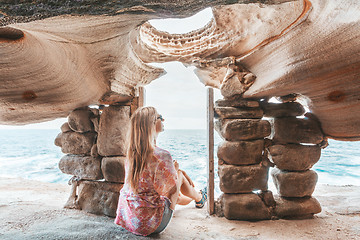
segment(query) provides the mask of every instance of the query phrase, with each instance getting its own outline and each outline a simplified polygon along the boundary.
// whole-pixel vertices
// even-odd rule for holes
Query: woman
[[[194,200],[197,207],[203,207],[207,197],[206,188],[198,193],[194,188],[194,184],[185,172],[179,169],[179,164],[172,160],[170,153],[156,146],[156,140],[157,136],[163,129],[163,119],[153,107],[143,107],[136,110],[131,118],[129,133],[129,144],[127,152],[127,160],[125,166],[125,183],[120,193],[115,223],[133,233],[145,236],[154,233],[158,233],[164,230],[171,218],[176,204],[180,204],[185,205]]]

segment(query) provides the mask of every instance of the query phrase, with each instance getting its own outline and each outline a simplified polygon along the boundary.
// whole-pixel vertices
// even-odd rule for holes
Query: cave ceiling
[[[161,1],[92,1],[88,0],[70,1],[10,1],[0,0],[0,124],[18,125],[39,122],[67,116],[71,110],[88,105],[127,101],[137,94],[137,88],[148,84],[166,72],[147,63],[177,61],[196,67],[195,72],[204,85],[220,88],[230,64],[241,65],[256,76],[256,80],[244,94],[244,98],[266,98],[274,96],[283,96],[295,93],[307,99],[310,109],[321,122],[324,133],[331,138],[343,140],[360,140],[360,132],[360,80],[360,2],[356,0],[277,0],[229,1],[223,0],[193,1],[189,0]],[[212,7],[213,18],[205,27],[186,34],[171,34],[157,30],[149,24],[148,20],[155,19],[188,17],[207,7]]]

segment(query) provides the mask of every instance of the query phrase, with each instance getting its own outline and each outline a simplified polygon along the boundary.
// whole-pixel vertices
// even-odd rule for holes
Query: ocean
[[[54,183],[67,183],[71,176],[62,173],[58,168],[58,163],[63,155],[60,148],[54,145],[54,139],[61,130],[51,129],[28,129],[30,130],[0,129],[0,177],[20,177],[26,179]],[[157,141],[158,146],[169,151],[174,159],[178,161],[181,169],[185,170],[192,179],[198,189],[203,188],[206,184],[207,179],[206,175],[207,171],[206,165],[207,157],[207,143],[206,130],[166,130],[159,134]],[[337,185],[360,185],[360,153],[359,150],[360,142],[346,142],[329,140],[329,146],[323,150],[320,160],[312,169],[318,173],[318,183]],[[215,172],[215,195],[217,196],[221,193],[218,186],[219,180]],[[222,140],[215,131],[215,149]],[[215,152],[215,171],[217,168],[217,157]],[[269,178],[269,185],[273,181]]]

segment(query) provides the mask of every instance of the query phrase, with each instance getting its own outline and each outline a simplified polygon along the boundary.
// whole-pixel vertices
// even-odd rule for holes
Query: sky
[[[153,63],[152,65],[164,68],[167,73],[154,81],[145,87],[146,93],[146,97],[145,106],[154,106],[165,119],[164,125],[165,129],[206,129],[206,117],[207,111],[206,98],[206,87],[202,84],[193,71],[193,67],[187,68],[182,64],[178,62],[171,62],[167,63]],[[200,28],[206,25],[212,19],[212,13],[209,7],[191,17],[182,19],[163,19],[151,20],[150,23],[159,30],[171,33],[186,33]],[[0,129],[59,129],[62,124],[67,121],[65,117],[51,121],[35,124],[30,124],[22,126],[14,126],[0,125]],[[214,89],[214,99],[222,98],[218,89]]]

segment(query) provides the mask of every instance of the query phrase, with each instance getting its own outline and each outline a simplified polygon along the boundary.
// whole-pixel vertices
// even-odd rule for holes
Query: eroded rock
[[[285,197],[307,197],[311,196],[314,191],[317,181],[318,177],[316,171],[310,170],[299,172],[293,172],[283,171],[275,167],[271,172],[273,179],[275,185],[277,189],[280,196]]]
[[[79,154],[90,155],[91,149],[95,141],[96,135],[96,133],[92,132],[83,133],[83,134],[75,132],[65,132],[67,133],[62,133],[58,136],[56,141],[59,145],[61,142],[61,149],[63,153],[72,154]]]
[[[68,154],[61,158],[60,162],[59,163],[59,168],[63,173],[75,176],[81,179],[96,180],[102,179],[103,175],[101,169],[101,158],[97,158],[89,156],[85,156]]]
[[[125,165],[126,157],[103,157],[101,166],[102,172],[106,181],[111,182],[124,183],[125,173]]]
[[[305,113],[305,109],[304,108],[301,104],[297,102],[277,103],[271,103],[264,101],[263,101],[259,103],[264,112],[264,116],[269,117],[277,117],[275,118],[282,117],[287,117],[300,116],[304,114]]]
[[[284,145],[273,145],[268,148],[271,155],[272,160],[278,168],[282,170],[297,171],[304,171],[309,169],[316,163],[317,163],[320,158],[321,154],[321,148],[316,145],[312,146],[295,144],[288,144]]]
[[[92,131],[94,131],[94,128],[91,120],[90,119],[93,115],[92,111],[90,109],[86,108],[87,109],[77,109],[71,112],[69,116],[68,117],[68,122],[69,126],[73,131],[81,133]]]
[[[130,120],[130,106],[110,106],[106,108],[105,107],[101,115],[100,120],[97,144],[98,151],[101,156],[126,156],[126,140],[129,122]]]
[[[221,136],[228,141],[237,141],[246,140],[261,139],[271,134],[271,127],[269,122],[265,120],[251,119],[237,119],[233,120],[227,119],[225,120],[219,120],[215,122],[215,128],[220,135]]]
[[[86,212],[95,214],[100,215],[104,215],[112,217],[116,217],[116,212],[119,194],[123,184],[115,183],[104,182],[94,181],[80,181],[78,192],[79,190],[78,198],[76,202],[76,205]]]
[[[312,197],[308,198],[309,197],[303,198],[286,198],[278,197],[275,199],[276,203],[275,214],[280,218],[305,218],[312,217],[313,215],[321,212],[321,208],[320,204],[316,199]]]
[[[68,123],[69,122],[64,122],[66,123],[62,124],[61,128],[61,132],[65,133],[63,132],[69,132],[73,131],[70,127]]]
[[[227,99],[219,99],[216,101],[215,102],[215,107],[227,107],[246,108],[256,108],[260,106],[258,101],[245,99],[243,98],[239,98],[231,100]]]
[[[324,138],[323,134],[320,127],[319,122],[315,121],[314,119],[304,118],[288,117],[283,118],[276,118],[274,122],[275,133],[273,141],[279,143],[305,143],[318,144],[322,142]]]
[[[244,165],[259,164],[262,159],[262,153],[264,146],[264,139],[249,141],[238,141],[234,142],[226,141],[221,142],[218,147],[217,154],[218,158],[222,160],[228,164],[237,165]]]
[[[255,190],[267,190],[268,172],[268,167],[264,166],[260,164],[245,166],[223,165],[219,165],[218,174],[219,174],[220,186],[221,191],[225,193],[250,193]]]
[[[245,108],[225,107],[215,107],[215,112],[217,115],[219,117],[223,119],[260,119],[263,117],[263,113],[262,109],[258,108]]]
[[[222,197],[223,209],[224,215],[227,219],[236,220],[259,220],[270,219],[272,214],[270,208],[263,203],[262,199],[258,195],[253,193],[247,194],[223,194]]]

